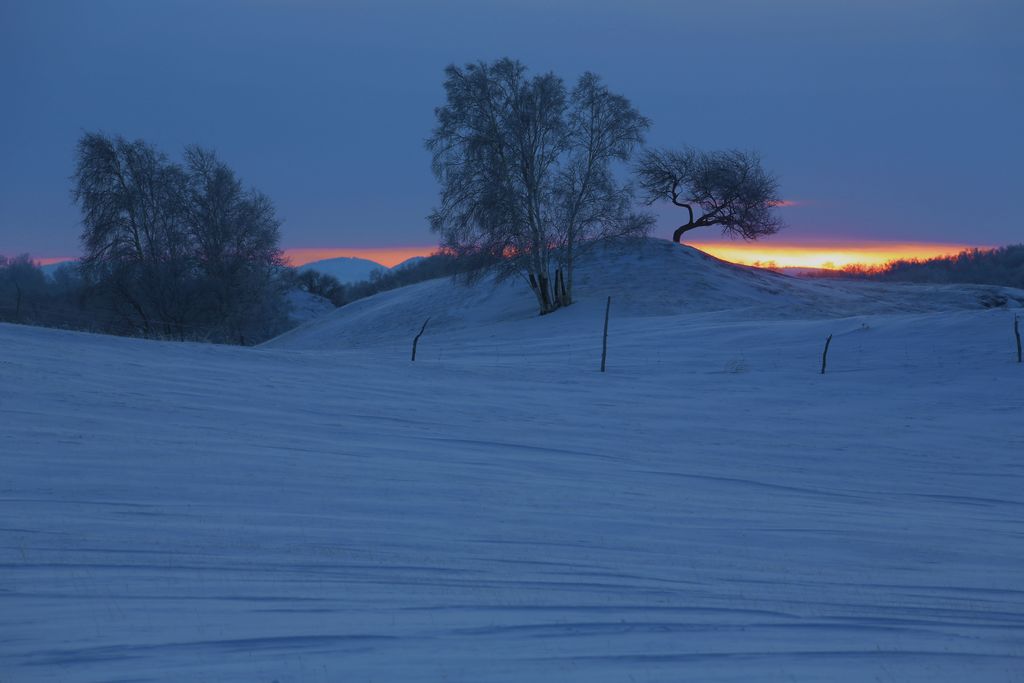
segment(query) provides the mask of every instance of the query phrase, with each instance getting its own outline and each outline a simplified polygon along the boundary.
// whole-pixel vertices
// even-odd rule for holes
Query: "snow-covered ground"
[[[461,290],[448,281],[427,282],[354,303],[256,349],[148,342],[0,324],[0,681],[872,681],[1020,681],[1024,669],[1024,366],[1015,364],[1011,326],[1024,292],[983,287],[925,287],[803,281],[724,265],[684,248],[652,242],[637,256],[604,256],[583,270],[575,306],[538,319],[521,283]],[[597,373],[604,300],[613,295],[608,373]],[[410,339],[430,315],[415,364],[408,362]],[[818,374],[822,343],[833,333],[828,375]]]

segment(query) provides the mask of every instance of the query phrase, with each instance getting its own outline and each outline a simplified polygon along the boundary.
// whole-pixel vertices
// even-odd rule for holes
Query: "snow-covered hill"
[[[636,245],[610,247],[583,261],[576,277],[576,304],[545,318],[537,317],[535,297],[520,278],[495,284],[490,278],[469,288],[449,279],[437,279],[382,293],[353,303],[267,343],[268,348],[329,349],[375,346],[397,341],[403,346],[429,316],[430,335],[453,334],[467,339],[499,337],[524,340],[533,336],[572,334],[573,330],[592,329],[602,316],[607,295],[613,297],[614,317],[642,318],[702,315],[720,321],[835,318],[884,313],[920,313],[1008,306],[1015,309],[1024,306],[1024,290],[976,285],[926,285],[794,278],[765,270],[726,263],[688,246],[652,239]],[[656,327],[674,324],[670,321],[652,323]]]
[[[1024,661],[1024,367],[1014,362],[1011,309],[984,306],[984,297],[1020,295],[981,288],[874,287],[807,282],[722,265],[687,249],[654,244],[637,256],[603,256],[583,274],[580,304],[539,319],[527,293],[513,284],[461,291],[442,280],[374,296],[260,349],[160,343],[0,324],[0,681],[384,681],[538,682],[809,681],[1019,681]],[[603,296],[613,294],[608,373],[598,373]],[[413,364],[408,360],[410,338],[428,314],[433,318]],[[818,374],[822,341],[832,333],[828,374]]]
[[[306,323],[334,311],[336,307],[331,301],[321,296],[297,289],[293,289],[285,293],[289,308],[289,317],[298,324]]]

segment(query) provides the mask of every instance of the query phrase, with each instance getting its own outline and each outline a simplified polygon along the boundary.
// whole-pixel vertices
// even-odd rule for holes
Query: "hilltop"
[[[343,284],[349,284],[369,279],[373,272],[389,270],[386,266],[371,260],[355,257],[337,257],[310,262],[298,267],[298,271],[314,270],[335,277]]]
[[[377,345],[408,337],[429,317],[430,334],[457,334],[512,338],[541,334],[567,334],[581,326],[590,329],[602,315],[606,296],[612,296],[614,317],[642,318],[705,315],[720,321],[783,319],[808,320],[877,314],[916,313],[1024,306],[1024,290],[984,285],[925,285],[794,278],[768,270],[726,263],[696,249],[664,240],[650,239],[637,244],[604,247],[583,260],[577,272],[576,304],[543,318],[537,317],[534,297],[521,278],[499,282],[491,275],[469,286],[446,277],[381,293],[352,303],[266,343],[267,348],[332,349]]]

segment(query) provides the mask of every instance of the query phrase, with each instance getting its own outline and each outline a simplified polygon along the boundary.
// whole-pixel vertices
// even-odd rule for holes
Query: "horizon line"
[[[691,239],[683,243],[721,259],[745,265],[769,265],[773,267],[841,268],[848,265],[883,265],[887,262],[900,259],[923,259],[953,255],[969,249],[991,250],[1000,246],[935,241],[834,239],[822,238],[753,241],[731,240],[717,236],[706,239]],[[282,252],[288,265],[297,267],[320,260],[344,257],[367,259],[389,269],[410,258],[430,255],[439,251],[441,246],[435,244],[373,247],[284,247]],[[48,256],[31,259],[38,265],[43,266],[77,260],[79,256]]]

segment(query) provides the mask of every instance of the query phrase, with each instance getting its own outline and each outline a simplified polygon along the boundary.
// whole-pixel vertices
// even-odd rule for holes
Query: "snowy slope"
[[[608,373],[598,374],[601,285],[585,285],[579,305],[539,319],[516,287],[473,290],[483,309],[457,308],[422,338],[417,363],[408,363],[410,335],[389,336],[429,314],[445,280],[379,295],[260,349],[157,343],[0,324],[0,680],[23,681],[654,681],[1016,681],[1024,666],[1024,369],[1012,358],[1011,310],[980,307],[971,288],[925,294],[911,289],[811,288],[783,276],[739,275],[682,250],[670,253],[693,271],[677,291],[658,291],[668,277],[651,272],[647,292],[614,289]],[[635,286],[628,266],[606,261],[603,281]],[[817,374],[822,340],[833,332],[828,375]],[[719,308],[720,285],[739,297],[742,309]],[[816,300],[844,308],[807,315]],[[703,280],[706,302],[688,290]]]
[[[291,289],[286,294],[286,298],[289,308],[289,317],[297,323],[305,323],[333,312],[336,308],[331,301],[321,296],[297,289]]]

